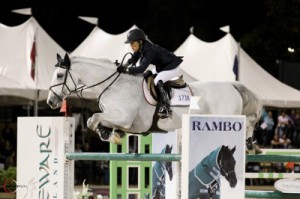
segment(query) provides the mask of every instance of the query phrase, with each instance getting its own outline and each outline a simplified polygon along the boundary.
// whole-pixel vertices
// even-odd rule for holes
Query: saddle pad
[[[192,93],[188,85],[186,87],[182,88],[172,88],[171,91],[171,96],[170,105],[173,106],[189,106],[190,104],[190,99],[192,95]],[[143,84],[143,90],[145,98],[148,103],[152,105],[157,105],[157,102],[153,97],[148,89],[146,81],[144,79]]]

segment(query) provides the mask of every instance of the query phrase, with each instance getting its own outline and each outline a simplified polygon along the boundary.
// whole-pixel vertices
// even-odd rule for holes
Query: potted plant
[[[16,193],[15,195],[16,187],[16,167],[10,167],[6,170],[2,169],[0,171],[0,182],[1,186],[0,191],[0,198],[12,198],[10,199],[16,198]]]

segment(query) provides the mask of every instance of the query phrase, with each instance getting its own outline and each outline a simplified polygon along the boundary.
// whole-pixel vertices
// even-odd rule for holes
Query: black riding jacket
[[[133,67],[129,67],[128,72],[131,74],[143,73],[148,67],[151,63],[155,66],[158,73],[162,71],[170,70],[174,69],[180,65],[182,61],[183,61],[181,57],[176,56],[174,53],[170,52],[163,48],[155,44],[154,44],[147,40],[145,40],[140,50],[139,51],[134,53],[132,58],[128,60],[129,65],[130,64],[135,64],[140,58],[140,66]]]

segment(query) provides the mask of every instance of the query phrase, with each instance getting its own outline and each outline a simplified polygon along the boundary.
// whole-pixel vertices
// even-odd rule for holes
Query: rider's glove
[[[121,65],[117,67],[117,72],[122,73],[126,73],[126,67],[122,65]]]

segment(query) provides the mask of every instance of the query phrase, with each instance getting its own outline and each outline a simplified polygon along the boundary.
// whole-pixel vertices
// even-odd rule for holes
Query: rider
[[[117,69],[118,72],[122,72],[132,74],[144,73],[144,78],[148,77],[152,75],[157,75],[154,79],[154,83],[158,89],[160,96],[161,100],[161,104],[158,113],[159,117],[165,118],[172,114],[170,106],[169,98],[163,86],[164,83],[171,79],[180,75],[180,70],[179,66],[183,60],[182,58],[177,56],[173,53],[151,42],[147,39],[145,34],[143,30],[139,29],[133,29],[128,33],[126,43],[130,43],[131,47],[134,52],[132,58],[128,60],[126,64],[119,66]],[[140,58],[140,65],[135,67],[126,67],[131,64],[135,64]],[[152,70],[146,70],[151,63],[155,66]]]

